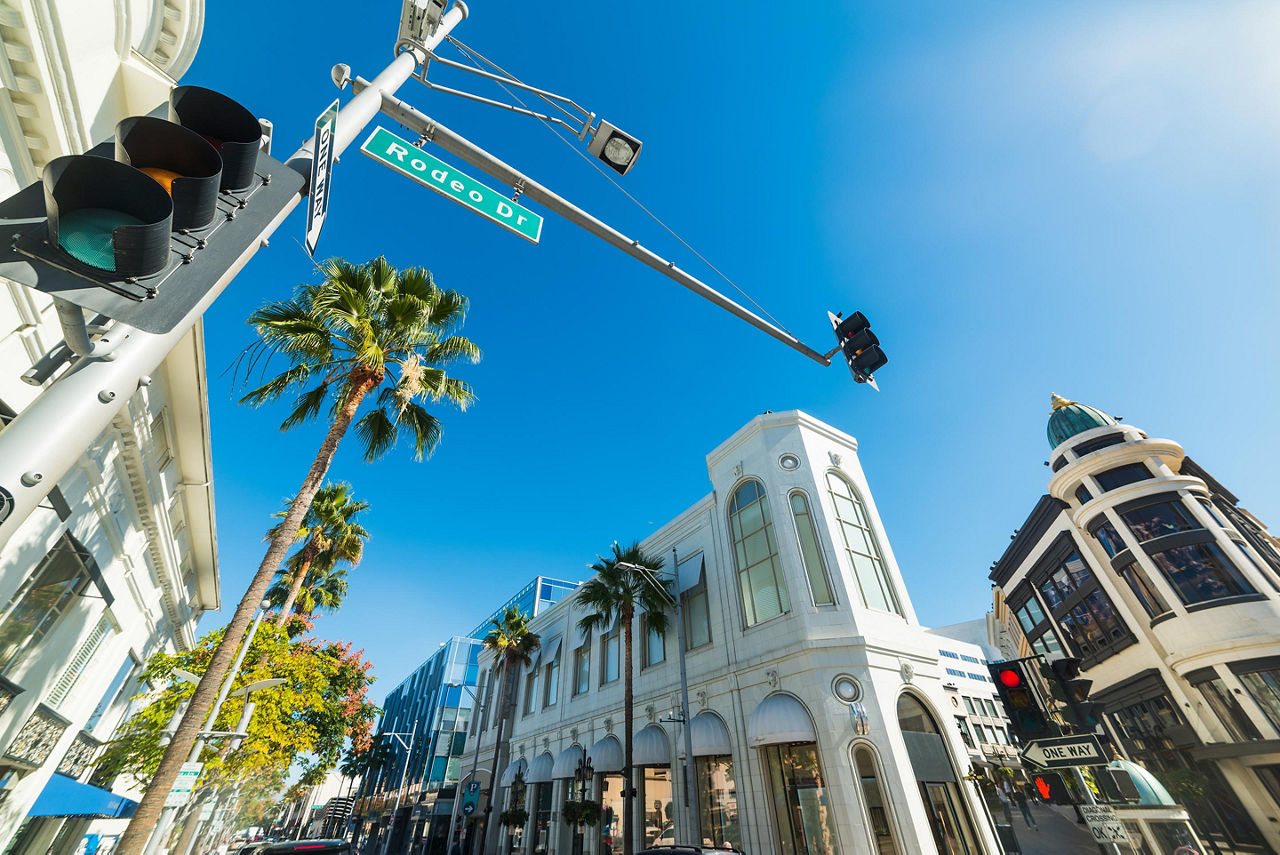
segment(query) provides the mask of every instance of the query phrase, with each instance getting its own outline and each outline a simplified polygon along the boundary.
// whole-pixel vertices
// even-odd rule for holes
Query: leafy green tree
[[[314,576],[333,578],[333,573],[344,565],[354,567],[359,564],[369,533],[354,519],[369,507],[369,503],[353,498],[350,483],[340,482],[325,485],[318,490],[297,531],[296,539],[305,545],[285,561],[286,570],[278,581],[287,580],[282,601],[274,602],[272,595],[278,589],[273,585],[266,598],[281,609],[275,624],[281,628],[288,622],[300,593]],[[283,522],[268,531],[268,540],[277,534]],[[275,514],[279,517],[287,517],[288,510]],[[344,580],[340,592],[345,594],[346,585]],[[311,614],[311,608],[300,610],[305,614]]]
[[[519,668],[529,664],[532,655],[540,646],[540,637],[530,629],[528,616],[513,607],[507,607],[500,619],[491,619],[492,628],[482,641],[485,648],[494,652],[496,667],[500,667],[499,678],[500,684],[495,743],[494,769],[490,775],[486,799],[487,811],[491,813],[494,788],[499,775],[498,766],[504,752],[503,733],[509,705],[514,699],[514,675]],[[485,840],[489,837],[491,823],[486,823]]]
[[[585,632],[611,629],[616,619],[620,623],[623,636],[624,663],[623,667],[624,687],[623,854],[630,855],[634,852],[634,800],[632,796],[633,760],[633,620],[637,610],[645,611],[647,628],[665,637],[668,622],[665,610],[670,600],[666,582],[655,574],[664,565],[661,557],[645,553],[637,541],[624,550],[615,541],[610,557],[599,556],[591,568],[596,575],[580,587],[575,597],[576,604],[589,611],[577,624]],[[648,568],[654,574],[644,574],[635,567]]]
[[[471,387],[447,372],[457,360],[479,360],[479,348],[456,332],[464,317],[467,301],[459,292],[437,288],[429,271],[421,268],[398,270],[381,256],[362,265],[332,258],[320,266],[324,281],[299,287],[293,298],[264,306],[248,319],[261,337],[243,355],[249,373],[267,365],[275,354],[286,358],[289,367],[246,395],[243,401],[256,406],[295,394],[294,407],[281,426],[286,430],[316,418],[329,402],[327,433],[306,475],[210,660],[170,745],[165,749],[153,781],[116,846],[117,855],[139,855],[160,813],[165,798],[194,743],[254,613],[290,547],[348,429],[354,424],[366,461],[376,460],[394,447],[403,429],[413,442],[415,460],[430,454],[441,438],[441,424],[420,402],[444,402],[464,409],[474,399]]]

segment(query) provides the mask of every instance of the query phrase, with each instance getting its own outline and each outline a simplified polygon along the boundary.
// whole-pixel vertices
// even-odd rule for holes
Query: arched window
[[[748,480],[735,491],[729,505],[729,521],[745,624],[751,626],[788,612],[790,607],[763,485],[758,480]]]
[[[906,745],[911,768],[924,804],[930,830],[939,851],[959,855],[979,855],[981,850],[977,841],[969,806],[958,783],[958,777],[937,724],[930,712],[912,695],[904,693],[899,697],[897,705],[898,721]]]
[[[854,762],[856,773],[860,781],[862,794],[868,812],[869,830],[873,837],[873,851],[879,855],[899,855],[900,851],[894,834],[890,817],[890,807],[886,802],[883,789],[880,783],[876,764],[871,750],[865,746],[860,746],[854,749]]]
[[[803,492],[795,491],[790,496],[790,503],[804,566],[815,605],[829,605],[834,602],[819,541],[807,498]]]
[[[865,607],[902,614],[901,607],[892,586],[864,504],[854,488],[836,473],[828,473],[827,481],[846,551]]]

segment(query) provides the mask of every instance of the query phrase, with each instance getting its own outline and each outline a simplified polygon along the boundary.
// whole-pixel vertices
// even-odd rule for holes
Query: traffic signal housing
[[[840,348],[856,382],[874,384],[874,373],[886,364],[888,359],[879,345],[879,339],[872,331],[868,320],[862,312],[858,311],[846,318],[828,313]]]
[[[258,120],[245,108],[223,94],[193,85],[175,88],[168,102],[146,116],[127,117],[117,124],[115,135],[84,154],[56,158],[46,165],[41,181],[0,202],[0,234],[9,239],[0,244],[0,275],[144,331],[161,334],[174,328],[208,293],[235,274],[299,198],[304,176],[260,153],[262,133]]]
[[[1063,657],[1041,666],[1041,673],[1046,679],[1052,696],[1058,703],[1057,711],[1069,728],[1078,733],[1092,733],[1101,722],[1102,704],[1088,700],[1092,681],[1080,676],[1080,658]]]
[[[1008,715],[1011,728],[1023,741],[1055,735],[1056,730],[1030,681],[1026,662],[1015,660],[988,664],[990,677],[1004,705]]]

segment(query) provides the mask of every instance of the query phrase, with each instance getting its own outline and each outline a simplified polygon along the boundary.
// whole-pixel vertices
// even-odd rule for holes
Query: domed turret
[[[1047,423],[1047,434],[1051,448],[1055,448],[1070,438],[1085,431],[1099,427],[1119,424],[1113,417],[1095,408],[1065,399],[1055,394],[1051,394],[1052,413]]]

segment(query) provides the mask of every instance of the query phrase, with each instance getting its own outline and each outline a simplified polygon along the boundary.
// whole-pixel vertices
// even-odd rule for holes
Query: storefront
[[[765,779],[775,823],[775,841],[779,855],[839,855],[835,818],[826,780],[820,763],[816,731],[808,712],[798,699],[790,695],[778,693],[765,698],[751,715],[748,725],[748,741],[750,746],[759,750],[765,769]]]

